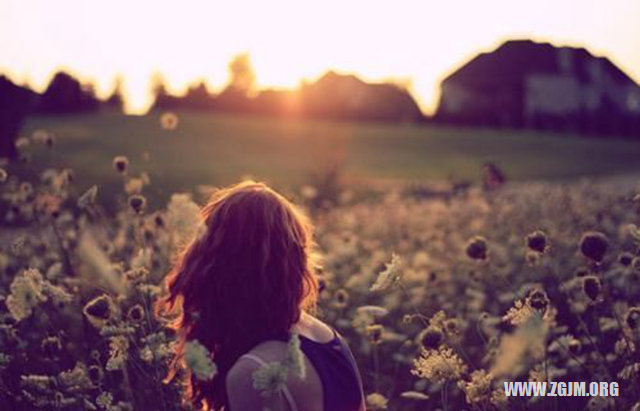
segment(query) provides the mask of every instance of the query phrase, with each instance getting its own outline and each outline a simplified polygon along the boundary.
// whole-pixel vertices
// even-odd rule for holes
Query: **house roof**
[[[521,84],[524,78],[530,74],[563,74],[563,65],[570,67],[569,71],[582,82],[587,83],[591,81],[591,62],[600,61],[600,68],[618,83],[632,85],[636,84],[631,78],[605,57],[596,57],[584,48],[556,47],[548,43],[538,43],[531,40],[511,40],[504,43],[492,52],[479,54],[446,78],[443,83],[452,82],[469,86],[477,85],[514,83]]]

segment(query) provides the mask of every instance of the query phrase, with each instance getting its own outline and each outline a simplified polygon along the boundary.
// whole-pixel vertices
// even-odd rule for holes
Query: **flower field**
[[[410,410],[640,410],[640,228],[640,200],[634,180],[614,177],[608,180],[564,183],[516,182],[489,190],[476,185],[434,196],[416,184],[366,188],[341,185],[328,193],[325,187],[305,185],[286,194],[309,213],[317,226],[316,238],[323,265],[317,268],[322,290],[316,315],[342,333],[349,342],[361,370],[369,409]],[[73,169],[30,166],[31,173],[13,175],[10,166],[0,170],[0,410],[187,410],[181,402],[178,382],[165,380],[172,351],[172,334],[154,317],[152,304],[162,291],[161,282],[176,252],[198,233],[200,207],[206,200],[206,193],[173,193],[165,204],[152,204],[144,194],[153,184],[144,173],[134,174],[128,157],[115,156],[110,171],[123,188],[107,201],[97,186],[79,186]],[[619,381],[619,397],[506,398],[502,388],[503,381]],[[215,359],[211,362],[204,347],[195,342],[188,348],[186,362],[193,373],[204,378],[215,372]],[[103,200],[118,204],[115,211],[101,206]],[[40,135],[32,144],[47,144],[46,135]]]

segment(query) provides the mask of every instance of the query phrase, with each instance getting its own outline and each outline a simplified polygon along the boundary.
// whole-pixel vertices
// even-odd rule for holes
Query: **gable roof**
[[[526,39],[521,40],[510,40],[504,43],[492,52],[479,54],[463,66],[448,76],[442,83],[452,82],[468,86],[494,84],[521,84],[525,77],[531,74],[563,74],[563,63],[567,66],[570,73],[578,78],[583,83],[591,82],[592,62],[599,61],[600,68],[619,84],[635,85],[634,81],[608,59],[604,57],[596,57],[584,48],[562,47],[556,47],[548,43],[539,43]]]

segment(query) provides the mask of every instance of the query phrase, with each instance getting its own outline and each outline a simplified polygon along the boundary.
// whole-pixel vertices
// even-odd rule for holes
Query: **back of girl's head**
[[[200,381],[187,372],[187,397],[197,407],[201,405],[208,409],[218,409],[226,403],[225,375],[238,357],[260,342],[284,335],[299,318],[302,310],[314,305],[318,285],[312,271],[312,228],[306,217],[282,196],[262,183],[244,182],[216,192],[202,210],[203,228],[200,235],[182,252],[166,280],[166,293],[157,303],[158,313],[173,319],[170,326],[176,330],[178,343],[170,373],[171,377],[183,369],[182,359],[186,341],[197,340],[209,349],[219,371],[212,381]]]

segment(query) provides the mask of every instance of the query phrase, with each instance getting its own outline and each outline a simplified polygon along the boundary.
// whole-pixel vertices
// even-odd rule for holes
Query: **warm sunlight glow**
[[[181,91],[194,80],[205,79],[213,91],[227,82],[227,64],[234,55],[244,51],[250,54],[260,87],[293,87],[303,79],[314,79],[329,69],[356,74],[367,80],[410,82],[413,94],[427,113],[435,107],[439,81],[449,72],[479,51],[490,50],[506,38],[529,37],[559,44],[586,46],[595,54],[606,55],[636,80],[640,79],[640,2],[636,0],[554,0],[520,1],[506,0],[468,1],[400,0],[389,2],[323,0],[315,2],[296,0],[212,2],[187,0],[180,2],[115,0],[108,2],[29,0],[3,0],[0,5],[0,71],[42,91],[56,68],[64,68],[83,79],[95,81],[100,95],[108,94],[118,73],[124,75],[128,112],[142,112],[150,105],[149,82],[152,73],[162,73],[172,91]]]

